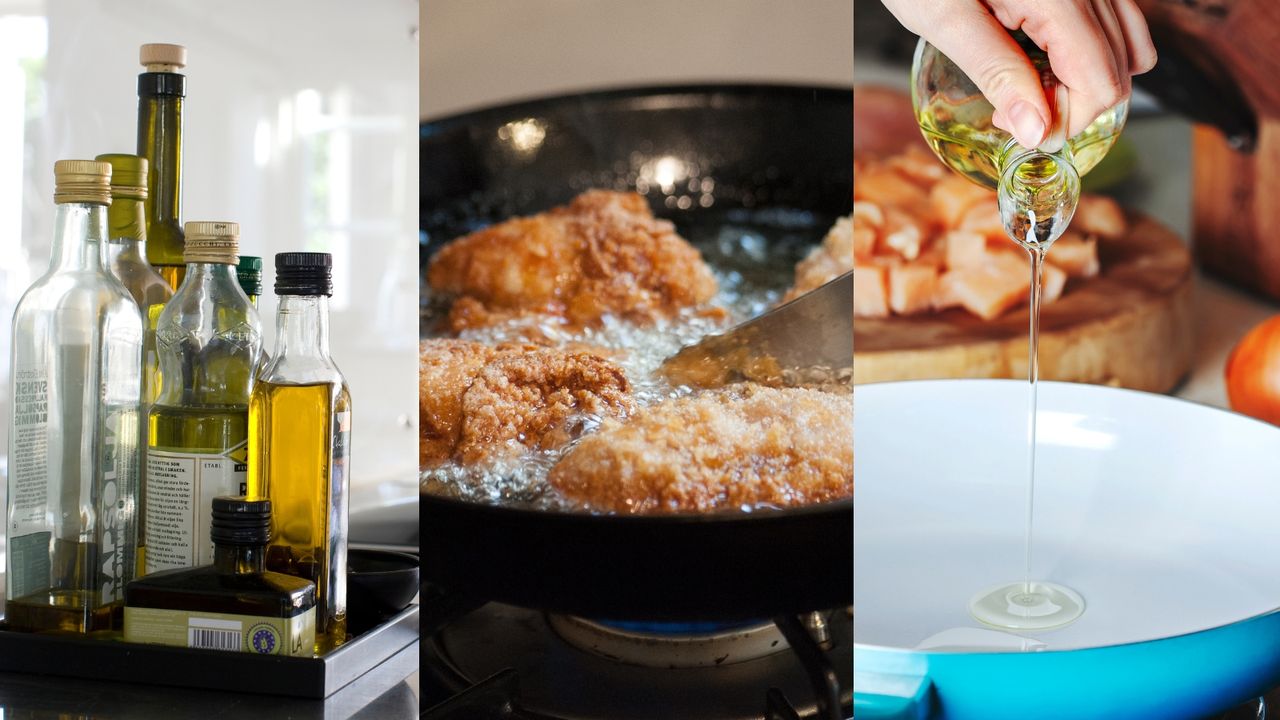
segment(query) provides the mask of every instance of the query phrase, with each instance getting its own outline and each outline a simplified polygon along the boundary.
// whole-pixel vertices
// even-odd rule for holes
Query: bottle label
[[[139,417],[136,405],[108,404],[104,397],[100,422],[101,441],[99,468],[101,481],[93,489],[97,518],[96,530],[99,549],[97,587],[103,605],[123,599],[124,585],[133,578],[135,569],[135,503],[137,495],[138,472],[137,453],[140,436]]]
[[[209,528],[212,501],[213,497],[242,495],[246,493],[247,440],[221,454],[179,453],[148,448],[147,452],[145,525],[146,529],[146,573],[209,564],[213,563],[213,548]]]
[[[48,444],[48,371],[46,367],[16,367],[14,374],[13,418],[11,441],[8,520],[9,554],[8,574],[9,598],[19,597],[50,588],[50,530],[46,523],[49,487]]]
[[[124,611],[124,640],[128,642],[272,655],[309,657],[314,654],[315,634],[315,608],[310,608],[301,614],[288,618],[166,609],[126,607]]]

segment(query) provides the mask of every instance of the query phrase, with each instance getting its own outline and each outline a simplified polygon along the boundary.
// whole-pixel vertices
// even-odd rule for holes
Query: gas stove
[[[453,617],[425,638],[422,665],[424,718],[435,720],[646,720],[671,717],[704,720],[821,720],[852,717],[852,622],[846,609],[747,623],[646,623],[598,621],[491,603]]]

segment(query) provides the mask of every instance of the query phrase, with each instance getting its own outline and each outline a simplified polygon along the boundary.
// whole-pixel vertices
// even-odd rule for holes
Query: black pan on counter
[[[492,108],[423,123],[420,129],[420,261],[423,265],[444,242],[494,222],[543,211],[593,187],[642,190],[659,216],[673,220],[680,231],[725,219],[738,225],[760,223],[765,236],[776,236],[779,224],[818,243],[835,219],[852,211],[852,90],[751,84],[636,88],[555,97]],[[852,604],[852,500],[781,510],[657,516],[594,515],[469,502],[423,493],[420,508],[423,579],[455,595],[605,619],[632,620],[739,620],[846,606]]]

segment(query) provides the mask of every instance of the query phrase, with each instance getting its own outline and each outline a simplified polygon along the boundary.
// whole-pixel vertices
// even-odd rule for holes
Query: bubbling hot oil
[[[759,314],[776,305],[794,279],[793,267],[835,221],[803,212],[776,210],[734,211],[679,228],[683,237],[700,250],[720,285],[712,304],[727,310],[727,318],[716,319],[690,310],[644,328],[607,315],[598,328],[569,329],[544,320],[518,319],[464,332],[459,337],[488,345],[526,340],[531,329],[559,346],[581,343],[613,352],[608,358],[622,368],[632,386],[632,396],[638,408],[701,392],[687,386],[672,385],[656,371],[663,361],[681,348]],[[546,480],[551,469],[576,443],[572,442],[560,449],[527,451],[478,467],[451,462],[420,472],[421,492],[475,502],[558,510],[575,510],[578,505],[560,495]],[[579,438],[597,430],[603,419],[584,412],[570,421]],[[442,304],[428,296],[424,312],[431,314],[441,311]]]

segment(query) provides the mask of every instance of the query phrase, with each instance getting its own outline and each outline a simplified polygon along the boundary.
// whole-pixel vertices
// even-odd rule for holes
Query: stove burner
[[[669,663],[658,667],[622,662],[566,641],[563,628],[613,640],[618,633],[643,636],[674,629],[683,633],[664,632],[662,639],[761,633],[762,622],[738,627],[699,627],[586,621],[491,602],[434,627],[424,638],[422,704],[431,720],[534,720],[647,720],[658,717],[695,718],[702,720],[787,720],[848,717],[852,709],[852,621],[845,610],[820,614],[828,624],[815,634],[808,617],[809,633],[828,643],[800,642],[788,652],[777,652],[788,645],[780,636],[776,650],[751,659],[672,668]],[[834,690],[818,706],[810,664],[822,662],[835,677],[825,678]],[[794,639],[807,632],[800,620],[792,620],[786,631]]]
[[[773,622],[765,621],[744,625],[728,625],[712,623],[632,623],[598,622],[570,616],[552,615],[547,617],[551,628],[570,645],[611,660],[637,666],[674,669],[728,665],[757,659],[790,648],[781,632]]]

